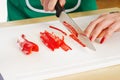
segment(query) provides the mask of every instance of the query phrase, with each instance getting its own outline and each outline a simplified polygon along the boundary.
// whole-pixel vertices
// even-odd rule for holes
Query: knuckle
[[[96,20],[94,20],[90,22],[90,25],[94,25],[96,22]]]
[[[106,32],[106,35],[109,36],[111,35],[111,32],[109,28]]]

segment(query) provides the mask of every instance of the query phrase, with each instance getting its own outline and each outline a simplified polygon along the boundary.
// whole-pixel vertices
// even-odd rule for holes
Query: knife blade
[[[59,19],[62,24],[64,21],[71,25],[77,32],[78,34],[78,39],[90,49],[94,51],[96,51],[95,47],[94,46],[91,42],[87,36],[85,36],[83,31],[82,30],[74,21],[65,11],[64,8],[62,8],[58,0],[55,7],[56,13],[56,15]],[[70,29],[66,27],[71,33],[72,33]]]

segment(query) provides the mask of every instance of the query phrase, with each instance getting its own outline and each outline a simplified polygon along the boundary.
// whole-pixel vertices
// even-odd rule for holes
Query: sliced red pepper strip
[[[70,34],[69,36],[77,42],[84,47],[86,47],[86,45],[81,42],[74,34]]]
[[[62,43],[61,48],[65,51],[72,50],[72,48],[67,45],[67,44],[63,42],[63,45]]]
[[[29,41],[26,39],[24,34],[20,35],[22,36],[17,40],[17,42],[22,52],[28,55],[32,53],[32,51],[37,52],[39,51],[39,49],[38,45],[30,41]]]
[[[64,20],[63,25],[68,28],[69,28],[70,32],[72,32],[72,34],[75,34],[73,35],[78,36],[78,34],[76,30],[69,24],[65,21]]]
[[[65,35],[67,35],[67,33],[66,33],[62,30],[53,26],[48,26],[51,28],[59,31]]]
[[[40,32],[40,38],[41,38],[43,43],[49,48],[53,51],[56,49],[58,49],[60,46],[62,49],[66,51],[70,49],[71,49],[66,43],[65,45],[64,38],[63,36],[62,39],[61,39],[53,33],[49,33],[48,31],[43,31],[45,32]],[[61,46],[62,46],[63,47],[61,47]]]

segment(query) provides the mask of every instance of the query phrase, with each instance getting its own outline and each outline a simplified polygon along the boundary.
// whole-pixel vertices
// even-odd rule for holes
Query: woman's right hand
[[[54,11],[55,7],[56,4],[58,0],[40,0],[43,7],[45,11]],[[63,6],[64,6],[66,2],[66,0],[59,0],[59,1],[62,7]]]

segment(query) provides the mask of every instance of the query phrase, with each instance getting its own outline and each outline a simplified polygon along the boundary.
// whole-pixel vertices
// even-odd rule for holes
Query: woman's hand
[[[41,0],[41,3],[45,11],[53,11],[55,8],[55,6],[58,0]],[[67,0],[59,0],[59,1],[62,7],[63,6],[64,6],[66,1]]]
[[[89,37],[91,41],[93,41],[97,38],[101,38],[100,44],[101,42],[101,44],[107,39],[115,32],[120,31],[120,13],[113,13],[109,14],[106,14],[102,15],[95,20],[90,23],[84,32],[85,32],[85,34]]]

